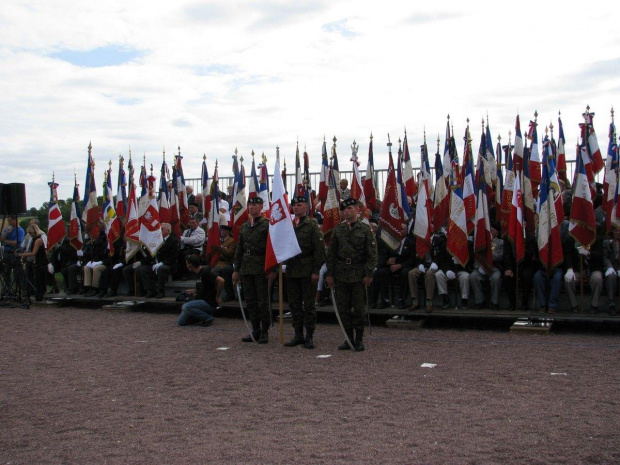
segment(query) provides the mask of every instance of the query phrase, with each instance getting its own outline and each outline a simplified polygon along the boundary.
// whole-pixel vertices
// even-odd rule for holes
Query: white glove
[[[54,268],[53,264],[49,263],[47,267],[48,271],[50,274],[54,274]]]
[[[446,272],[446,276],[448,279],[449,280],[455,279],[456,277],[455,273],[451,270],[449,270]]]
[[[584,247],[580,246],[577,248],[578,253],[582,255],[587,256],[588,252]]]
[[[114,265],[113,270],[117,269],[123,266],[123,263],[116,263],[118,264]]]
[[[573,269],[571,268],[569,268],[566,273],[564,277],[565,282],[570,283],[568,282],[572,282],[575,278],[575,275]]]
[[[78,250],[76,253],[78,257],[83,257],[84,253],[82,250]]]
[[[158,272],[156,271],[164,264],[161,262],[159,263],[155,263],[157,264],[153,265],[152,269],[154,272]]]
[[[94,268],[94,267],[102,265],[104,263],[101,261],[97,261],[99,262],[92,262],[92,268]]]
[[[426,270],[423,264],[420,264],[418,268],[421,273],[425,273],[426,271]]]
[[[141,264],[141,262],[140,261],[136,261],[135,263],[134,261],[133,268],[133,269],[137,269]]]
[[[610,267],[606,270],[605,275],[605,277],[612,275],[616,276],[616,271],[611,267]]]
[[[85,266],[91,268],[92,268],[92,263],[94,262],[90,261],[88,262],[87,262]]]
[[[481,265],[477,270],[481,275],[486,276],[487,274],[485,270]]]
[[[432,271],[436,271],[438,270],[438,266],[435,262],[431,263],[429,270]]]
[[[77,266],[80,267],[82,266],[82,262],[81,261],[77,261]]]

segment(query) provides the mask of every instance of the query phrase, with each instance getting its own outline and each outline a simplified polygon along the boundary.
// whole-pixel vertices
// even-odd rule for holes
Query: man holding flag
[[[286,269],[288,296],[288,301],[292,316],[292,324],[295,331],[295,337],[283,345],[290,347],[302,344],[308,349],[314,349],[313,338],[316,320],[315,296],[321,267],[325,261],[326,251],[322,233],[316,221],[308,216],[308,203],[305,196],[295,196],[291,203],[295,216],[293,224],[295,234],[301,253],[290,259],[286,263]],[[304,325],[306,329],[306,337],[304,338]]]

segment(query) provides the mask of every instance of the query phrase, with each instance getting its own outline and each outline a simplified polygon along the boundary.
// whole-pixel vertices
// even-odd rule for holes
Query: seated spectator
[[[182,306],[182,311],[178,319],[178,326],[184,326],[198,323],[209,327],[214,321],[213,313],[221,302],[221,293],[224,286],[224,279],[211,272],[207,267],[200,265],[199,257],[195,255],[189,255],[186,259],[186,266],[190,271],[198,276],[195,289],[187,292],[193,293],[196,299],[188,302]]]
[[[486,304],[485,295],[482,286],[484,280],[488,279],[491,289],[490,304],[492,310],[499,310],[499,298],[501,286],[504,249],[504,240],[499,237],[500,226],[496,223],[491,224],[493,268],[490,270],[485,270],[479,263],[475,263],[475,268],[470,275],[470,284],[473,290],[474,296],[474,301],[477,308],[485,308]]]
[[[190,217],[189,226],[182,234],[180,241],[181,252],[179,256],[180,268],[179,266],[180,273],[182,269],[181,266],[185,268],[185,260],[188,255],[202,255],[202,253],[205,241],[205,231],[199,226],[199,222],[195,217]]]
[[[107,240],[105,229],[102,220],[101,222],[99,236],[92,241],[91,253],[90,260],[87,261],[82,268],[83,276],[84,295],[87,297],[93,297],[99,293],[99,287],[102,275],[106,268],[104,261],[108,255]]]
[[[401,226],[401,232],[404,236],[398,248],[394,250],[387,248],[383,263],[377,263],[377,267],[380,290],[381,295],[384,300],[388,293],[388,288],[391,280],[396,280],[399,288],[398,308],[402,309],[406,308],[406,303],[410,294],[408,276],[413,267],[419,263],[416,255],[415,240],[412,235],[407,235],[407,224],[403,223]],[[417,300],[417,287],[415,293],[410,295]],[[386,302],[383,300],[380,305]]]
[[[152,267],[154,263],[154,259],[148,250],[143,245],[139,250],[127,263],[122,269],[123,276],[128,288],[127,296],[137,295],[139,297],[146,297],[148,288],[150,281],[145,283],[137,270],[142,266]]]
[[[171,224],[162,222],[161,229],[164,240],[160,248],[157,253],[155,264],[144,264],[138,267],[138,272],[140,276],[140,280],[147,292],[146,297],[154,297],[159,299],[165,297],[165,285],[170,275],[174,273],[178,259],[179,247],[179,242],[177,238],[171,234]]]
[[[614,227],[612,233],[613,239],[605,242],[605,249],[604,253],[606,270],[605,275],[605,287],[607,291],[609,305],[608,306],[608,311],[612,316],[617,314],[615,299],[618,276],[620,276],[620,230]]]

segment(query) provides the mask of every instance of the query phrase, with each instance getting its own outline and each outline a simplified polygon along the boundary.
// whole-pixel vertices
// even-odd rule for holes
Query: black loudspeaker
[[[21,183],[4,184],[2,191],[3,191],[4,209],[8,215],[16,215],[24,213],[27,213],[26,196],[25,184]]]
[[[6,184],[0,183],[0,215],[5,215],[7,214],[6,207],[5,188]]]

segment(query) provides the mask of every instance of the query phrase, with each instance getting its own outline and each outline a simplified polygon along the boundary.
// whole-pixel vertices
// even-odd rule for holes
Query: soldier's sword
[[[366,299],[366,304],[367,316],[369,332],[372,334],[372,329],[370,315],[370,309],[369,296],[369,292],[368,287],[365,287]]]
[[[246,326],[250,334],[250,336],[253,342],[257,343],[252,330],[251,330],[246,317],[243,306],[241,296],[241,285],[237,283],[236,287],[238,298],[242,316]]]
[[[346,341],[349,346],[351,350],[355,350],[354,346],[352,342],[349,338],[343,325],[339,312],[337,308],[334,290],[334,286],[333,284],[330,288],[331,297],[336,316],[340,327],[342,331],[345,336]]]

